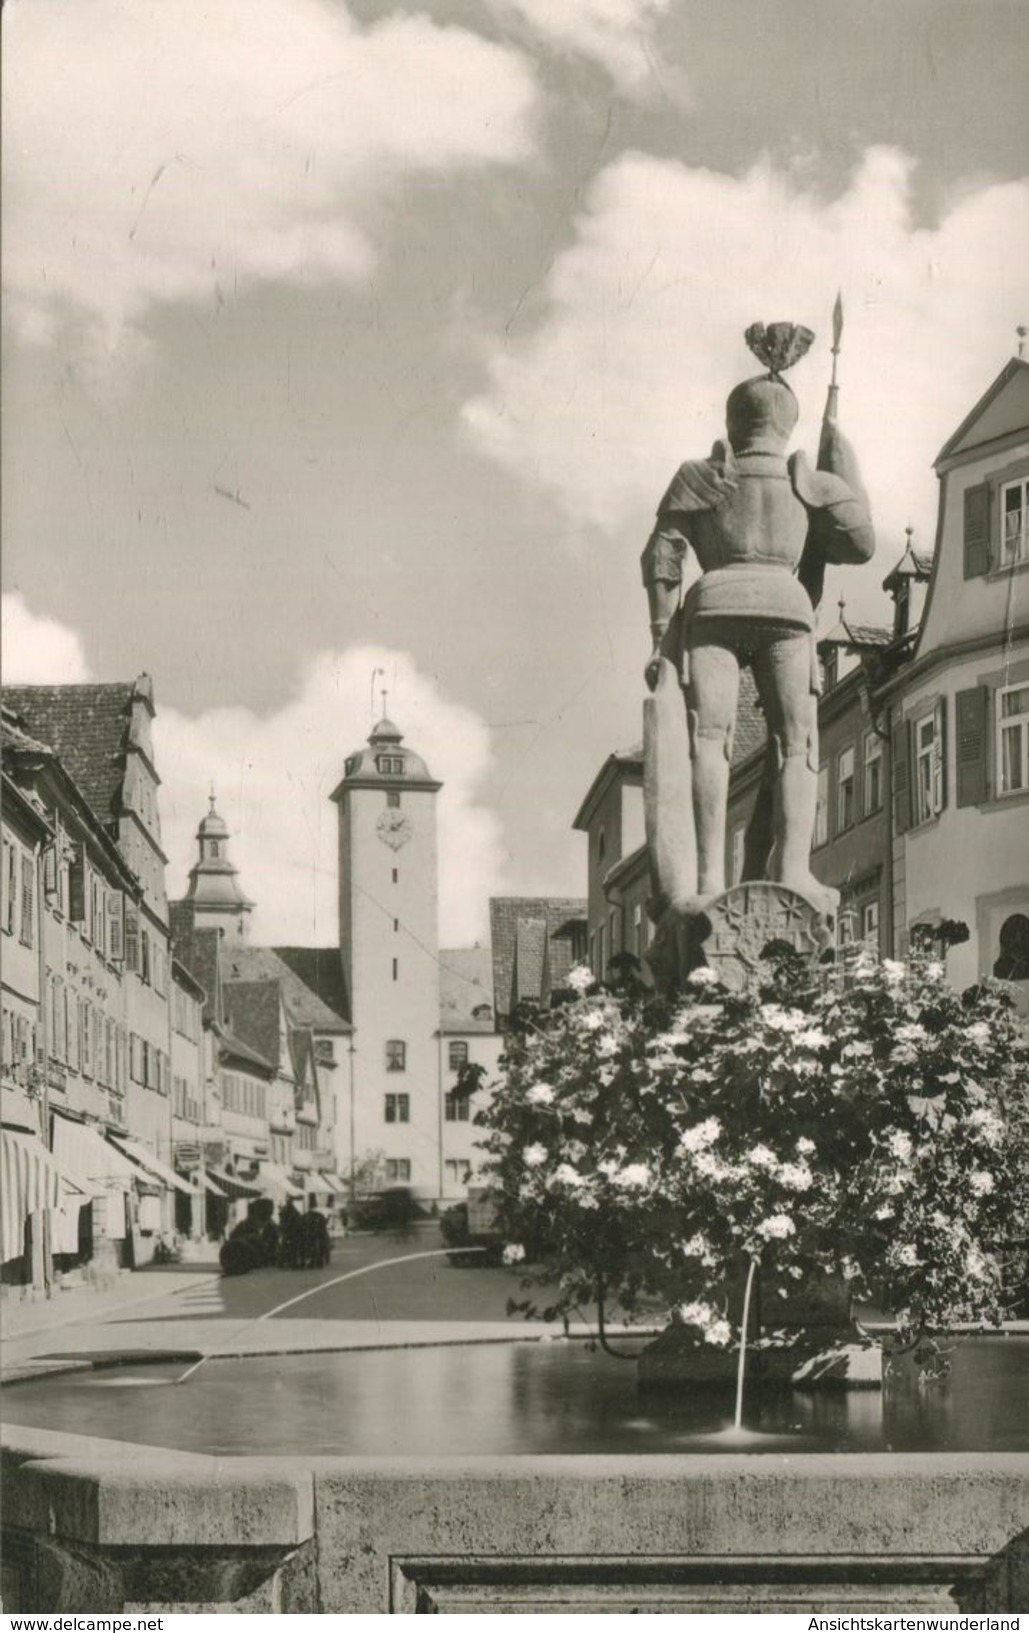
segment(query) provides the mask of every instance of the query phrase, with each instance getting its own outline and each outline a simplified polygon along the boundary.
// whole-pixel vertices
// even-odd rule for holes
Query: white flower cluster
[[[679,1143],[679,1150],[688,1153],[696,1153],[706,1150],[719,1139],[722,1131],[721,1125],[717,1117],[710,1117],[686,1130],[681,1137]]]
[[[723,1317],[709,1304],[700,1300],[681,1305],[677,1311],[678,1318],[683,1324],[699,1328],[706,1343],[722,1347],[728,1346],[732,1340],[732,1332],[729,1322]]]
[[[581,996],[587,992],[596,984],[593,972],[585,965],[577,965],[569,973],[566,979],[566,985]]]
[[[551,1085],[541,1081],[531,1086],[526,1093],[526,1101],[531,1104],[538,1105],[551,1105],[555,1099],[556,1091]]]

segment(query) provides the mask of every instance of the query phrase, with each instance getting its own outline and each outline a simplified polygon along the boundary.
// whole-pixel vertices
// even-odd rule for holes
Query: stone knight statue
[[[727,400],[727,440],[715,442],[710,457],[682,464],[663,498],[641,560],[654,644],[645,677],[653,696],[646,710],[648,839],[656,888],[657,917],[671,909],[681,918],[703,913],[725,890],[725,829],[731,754],[741,667],[751,668],[768,729],[767,771],[752,830],[764,835],[756,859],[749,843],[747,875],[788,887],[829,920],[836,911],[837,895],[812,877],[809,862],[817,795],[817,665],[813,622],[826,563],[864,563],[875,549],[869,509],[852,451],[835,422],[836,384],[831,385],[816,468],[786,447],[798,418],[798,403],[782,372],[806,353],[814,337],[810,330],[789,323],[754,324],[745,332],[748,345],[769,372],[736,385]],[[702,574],[681,599],[684,557],[691,546]],[[837,303],[833,368],[843,315]]]

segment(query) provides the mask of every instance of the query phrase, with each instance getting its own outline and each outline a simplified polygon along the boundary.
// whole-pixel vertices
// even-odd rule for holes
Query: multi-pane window
[[[387,1041],[385,1046],[386,1070],[392,1072],[402,1072],[406,1070],[406,1042],[394,1039]]]
[[[942,756],[935,712],[916,721],[914,727],[914,769],[915,823],[926,822],[942,809]]]
[[[448,1181],[455,1184],[467,1184],[471,1174],[471,1162],[466,1159],[446,1159],[444,1163],[445,1174]]]
[[[387,775],[399,775],[403,773],[404,765],[403,755],[383,755],[376,756],[376,767],[380,774]]]
[[[459,1071],[467,1065],[469,1052],[467,1041],[450,1041],[448,1048],[448,1063],[450,1071]]]
[[[837,762],[837,831],[842,832],[853,824],[855,816],[855,758],[853,746],[840,751]]]
[[[999,794],[1006,794],[1029,789],[1029,683],[1000,690],[997,695]]]
[[[445,1095],[444,1106],[445,1120],[449,1122],[462,1121],[466,1122],[470,1120],[470,1101],[467,1095],[449,1093]]]
[[[817,847],[825,844],[828,838],[828,816],[829,774],[827,765],[823,764],[818,768],[814,831],[813,836],[813,846]]]
[[[397,1158],[387,1158],[385,1162],[385,1177],[387,1182],[400,1183],[408,1183],[411,1178],[411,1163],[409,1159]]]
[[[866,816],[880,810],[883,800],[882,757],[882,741],[873,730],[866,735],[864,746],[864,772],[863,809]]]
[[[862,904],[860,926],[862,940],[877,946],[879,933],[879,903],[877,899]]]
[[[410,1096],[406,1094],[390,1094],[384,1096],[384,1119],[386,1123],[408,1123],[410,1119]]]
[[[1029,559],[1029,478],[1023,478],[1003,485],[1000,495],[1002,539],[1002,565],[1009,566]]]

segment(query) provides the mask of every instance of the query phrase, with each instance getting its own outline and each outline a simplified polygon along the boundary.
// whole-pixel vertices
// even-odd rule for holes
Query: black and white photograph
[[[180,1614],[773,1616],[797,1630],[903,1617],[1013,1630],[1029,1604],[1029,10],[1023,0],[6,0],[2,12],[2,756],[0,1203],[1,1608],[8,1617],[116,1617],[140,1633]]]

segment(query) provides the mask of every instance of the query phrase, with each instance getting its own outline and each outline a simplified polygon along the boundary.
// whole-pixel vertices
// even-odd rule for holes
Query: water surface
[[[10,1386],[1,1393],[6,1422],[197,1452],[243,1455],[433,1456],[774,1451],[922,1451],[995,1452],[1029,1451],[1029,1336],[968,1339],[953,1348],[947,1381],[921,1388],[912,1380],[883,1391],[809,1393],[785,1389],[753,1395],[743,1417],[751,1438],[742,1442],[724,1433],[732,1423],[733,1390],[641,1397],[633,1365],[590,1350],[583,1342],[512,1343],[209,1361],[180,1387],[168,1382],[184,1372],[182,1361],[52,1377]]]

